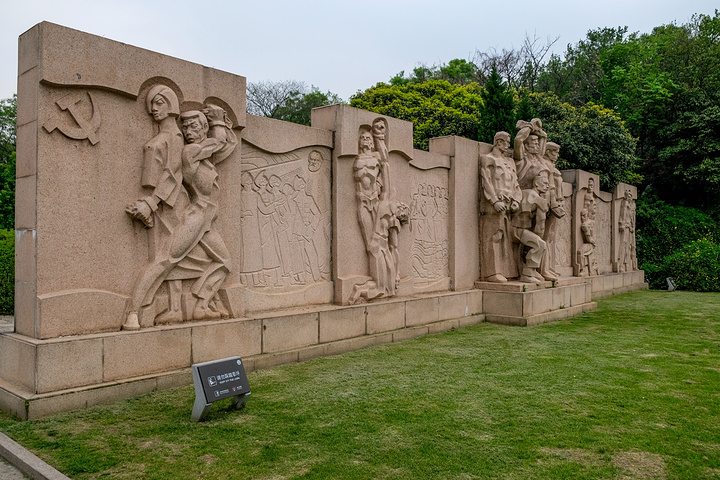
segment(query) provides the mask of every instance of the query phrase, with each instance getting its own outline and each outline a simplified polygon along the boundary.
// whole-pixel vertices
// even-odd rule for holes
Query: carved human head
[[[537,135],[531,134],[527,137],[524,143],[526,149],[528,153],[535,154],[539,153],[539,139]]]
[[[274,190],[279,190],[280,187],[282,182],[280,178],[276,175],[271,175],[269,179],[269,186]]]
[[[263,171],[256,176],[255,180],[255,184],[257,188],[262,190],[266,188],[269,182],[267,177]]]
[[[182,131],[187,143],[191,144],[195,143],[199,143],[206,139],[209,128],[208,122],[206,116],[200,111],[193,110],[182,113],[180,116],[182,123]]]
[[[146,98],[146,105],[148,113],[152,115],[158,121],[170,116],[177,117],[180,113],[179,102],[177,96],[173,90],[164,85],[154,85],[148,92]]]
[[[543,171],[534,177],[533,181],[533,185],[536,191],[540,193],[546,193],[549,188],[549,182],[548,178],[547,171]]]
[[[624,195],[627,200],[631,200],[633,197],[632,192],[630,189],[626,189],[624,193]]]
[[[306,184],[305,179],[301,176],[297,175],[294,180],[293,186],[296,191],[304,191],[306,186]]]
[[[510,146],[510,142],[511,138],[510,134],[504,131],[500,131],[495,134],[493,142],[494,146],[498,147],[504,153]]]
[[[372,128],[372,134],[379,137],[384,139],[387,132],[387,124],[385,118],[378,118],[373,121]]]
[[[374,143],[372,135],[370,129],[366,126],[360,127],[359,136],[359,150],[362,152],[368,152],[374,150]]]
[[[595,185],[595,181],[593,177],[590,177],[588,180],[588,189],[590,193],[594,192]]]
[[[308,170],[311,172],[317,172],[320,168],[323,162],[323,158],[321,152],[317,150],[312,150],[308,156]]]
[[[241,186],[246,188],[247,189],[251,188],[254,183],[252,176],[249,172],[243,172],[241,175]]]
[[[559,155],[560,146],[553,142],[547,142],[546,147],[545,158],[553,163],[553,164],[557,162]]]

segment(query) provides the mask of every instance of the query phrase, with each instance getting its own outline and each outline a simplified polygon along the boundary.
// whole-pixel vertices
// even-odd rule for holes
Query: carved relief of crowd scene
[[[304,173],[295,171],[281,177],[266,170],[261,170],[255,173],[244,171],[241,177],[241,214],[242,248],[241,282],[248,287],[284,288],[304,285],[330,279],[330,262],[323,253],[327,251],[329,243],[322,213],[309,189]],[[311,152],[309,160],[310,171],[316,171],[317,160]]]
[[[427,183],[420,183],[413,192],[410,206],[409,229],[413,234],[412,257],[413,275],[419,280],[431,280],[447,276],[449,265],[449,244],[447,230],[448,226],[447,222],[449,211],[449,200],[447,188]]]

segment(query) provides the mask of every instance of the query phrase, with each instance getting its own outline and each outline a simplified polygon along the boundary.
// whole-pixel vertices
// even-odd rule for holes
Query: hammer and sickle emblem
[[[83,100],[83,98],[73,94],[66,95],[56,102],[59,108],[64,111],[68,111],[75,121],[77,126],[61,123],[59,115],[53,117],[43,124],[43,128],[49,133],[57,129],[66,136],[70,138],[79,140],[88,139],[92,145],[98,144],[99,140],[97,133],[101,122],[100,114],[93,97],[91,93],[87,92],[92,108],[92,115],[90,119],[85,119],[82,114],[78,106]]]

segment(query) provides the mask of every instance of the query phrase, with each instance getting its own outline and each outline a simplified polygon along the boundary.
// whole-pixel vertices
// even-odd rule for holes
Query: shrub
[[[651,288],[662,288],[666,285],[665,280],[666,276],[673,276],[663,274],[668,257],[678,252],[692,242],[704,239],[714,243],[720,241],[720,227],[717,222],[710,214],[695,208],[669,205],[649,194],[640,196],[637,202],[637,231],[637,253],[639,268],[645,271],[646,276],[650,281]]]
[[[669,277],[673,278],[678,289],[705,292],[720,292],[720,245],[708,239],[701,239],[692,242],[685,246],[679,251],[667,257],[663,265],[658,269],[658,273],[662,279]]]
[[[15,242],[13,230],[0,230],[0,315],[14,315],[14,292]]]

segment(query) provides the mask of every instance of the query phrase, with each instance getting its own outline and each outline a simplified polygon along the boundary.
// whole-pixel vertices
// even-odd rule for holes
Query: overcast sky
[[[584,38],[588,30],[603,27],[628,26],[630,31],[649,32],[653,27],[673,22],[686,23],[694,13],[714,14],[718,0],[546,0],[542,1],[394,0],[367,2],[336,0],[236,0],[232,1],[142,0],[0,0],[0,99],[10,97],[16,90],[18,36],[41,21],[48,21],[122,42],[245,76],[249,82],[299,80],[325,91],[332,91],[345,100],[359,90],[363,90],[404,70],[408,72],[421,63],[429,65],[446,62],[454,58],[470,59],[476,50],[520,47],[526,34],[545,40],[559,36],[554,51],[561,54],[567,46]]]

